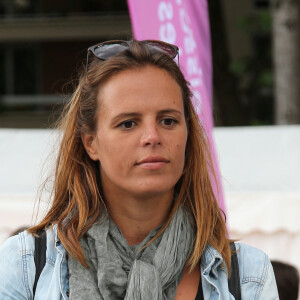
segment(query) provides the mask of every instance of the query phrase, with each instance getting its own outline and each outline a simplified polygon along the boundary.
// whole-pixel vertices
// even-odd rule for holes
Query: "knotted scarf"
[[[174,299],[178,285],[182,276],[184,267],[193,247],[193,243],[194,235],[189,214],[185,209],[179,207],[171,221],[163,233],[153,242],[145,248],[142,247],[154,237],[160,228],[151,231],[145,239],[139,245],[129,246],[126,240],[119,229],[109,217],[103,218],[101,222],[96,223],[91,227],[80,241],[83,250],[89,267],[88,269],[84,268],[78,261],[72,258],[68,259],[69,275],[70,299],[73,300],[91,299],[116,300],[120,299],[133,300],[161,300]]]

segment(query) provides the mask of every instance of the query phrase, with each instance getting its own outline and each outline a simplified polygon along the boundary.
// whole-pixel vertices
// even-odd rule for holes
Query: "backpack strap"
[[[41,273],[45,265],[46,261],[46,246],[47,238],[46,233],[44,230],[37,232],[38,237],[35,237],[35,247],[34,260],[36,268],[35,281],[34,280],[33,291],[33,297],[34,299],[37,283],[38,281]]]
[[[228,281],[229,290],[231,294],[235,297],[235,300],[241,300],[241,293],[240,282],[239,267],[235,244],[234,242],[231,242],[230,245],[232,255],[231,256],[231,276]]]

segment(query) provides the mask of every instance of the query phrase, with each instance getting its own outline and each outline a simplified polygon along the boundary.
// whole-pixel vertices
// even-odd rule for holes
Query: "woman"
[[[157,41],[111,41],[88,48],[88,60],[86,70],[81,76],[76,90],[64,113],[61,123],[63,135],[57,160],[52,207],[40,224],[10,239],[2,246],[0,254],[0,299],[32,299],[35,274],[33,234],[41,230],[47,230],[46,263],[35,290],[35,299],[186,299],[233,299],[228,288],[228,277],[231,271],[231,251],[224,220],[214,195],[209,174],[212,164],[206,137],[191,104],[191,94],[188,84],[174,60],[178,54],[178,47]],[[237,245],[242,299],[278,299],[273,271],[267,256],[258,250],[244,245]]]

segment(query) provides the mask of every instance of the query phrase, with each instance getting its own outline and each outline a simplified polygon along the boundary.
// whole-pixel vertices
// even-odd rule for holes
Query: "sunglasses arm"
[[[85,70],[87,74],[88,70],[88,61],[90,53],[90,51],[88,48],[87,54],[86,65],[85,69],[87,70]]]

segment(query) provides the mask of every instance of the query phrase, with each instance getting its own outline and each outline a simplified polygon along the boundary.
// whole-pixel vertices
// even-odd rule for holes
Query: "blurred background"
[[[70,83],[85,59],[87,47],[101,41],[112,39],[125,39],[131,36],[131,26],[126,0],[55,0],[51,1],[39,0],[0,0],[0,127],[5,128],[49,128],[57,116],[62,104],[73,87]],[[289,124],[300,124],[299,95],[300,91],[299,66],[300,62],[299,39],[299,6],[298,1],[244,0],[246,1],[230,0],[226,1],[217,0],[209,2],[214,69],[214,114],[216,126],[231,126]],[[294,4],[278,6],[280,2],[294,2]]]
[[[49,128],[57,116],[56,112],[61,109],[61,104],[66,100],[66,96],[71,92],[73,87],[70,82],[86,56],[87,47],[101,41],[109,39],[123,39],[131,36],[131,27],[126,2],[118,0],[110,1],[88,0],[65,1],[21,0],[0,0],[0,7],[0,127],[5,128]]]
[[[225,194],[228,224],[232,237],[263,249],[271,258],[290,263],[300,269],[299,249],[300,245],[300,223],[298,214],[300,209],[300,2],[296,0],[208,0],[209,8],[213,60],[214,86],[213,112],[215,125],[214,134]],[[29,226],[33,223],[32,213],[38,188],[42,182],[43,175],[51,170],[54,160],[49,158],[49,153],[55,154],[53,147],[57,138],[53,125],[76,83],[76,73],[85,63],[87,46],[106,40],[131,38],[132,32],[126,0],[0,0],[0,243],[19,226]],[[46,210],[46,202],[41,207]]]

